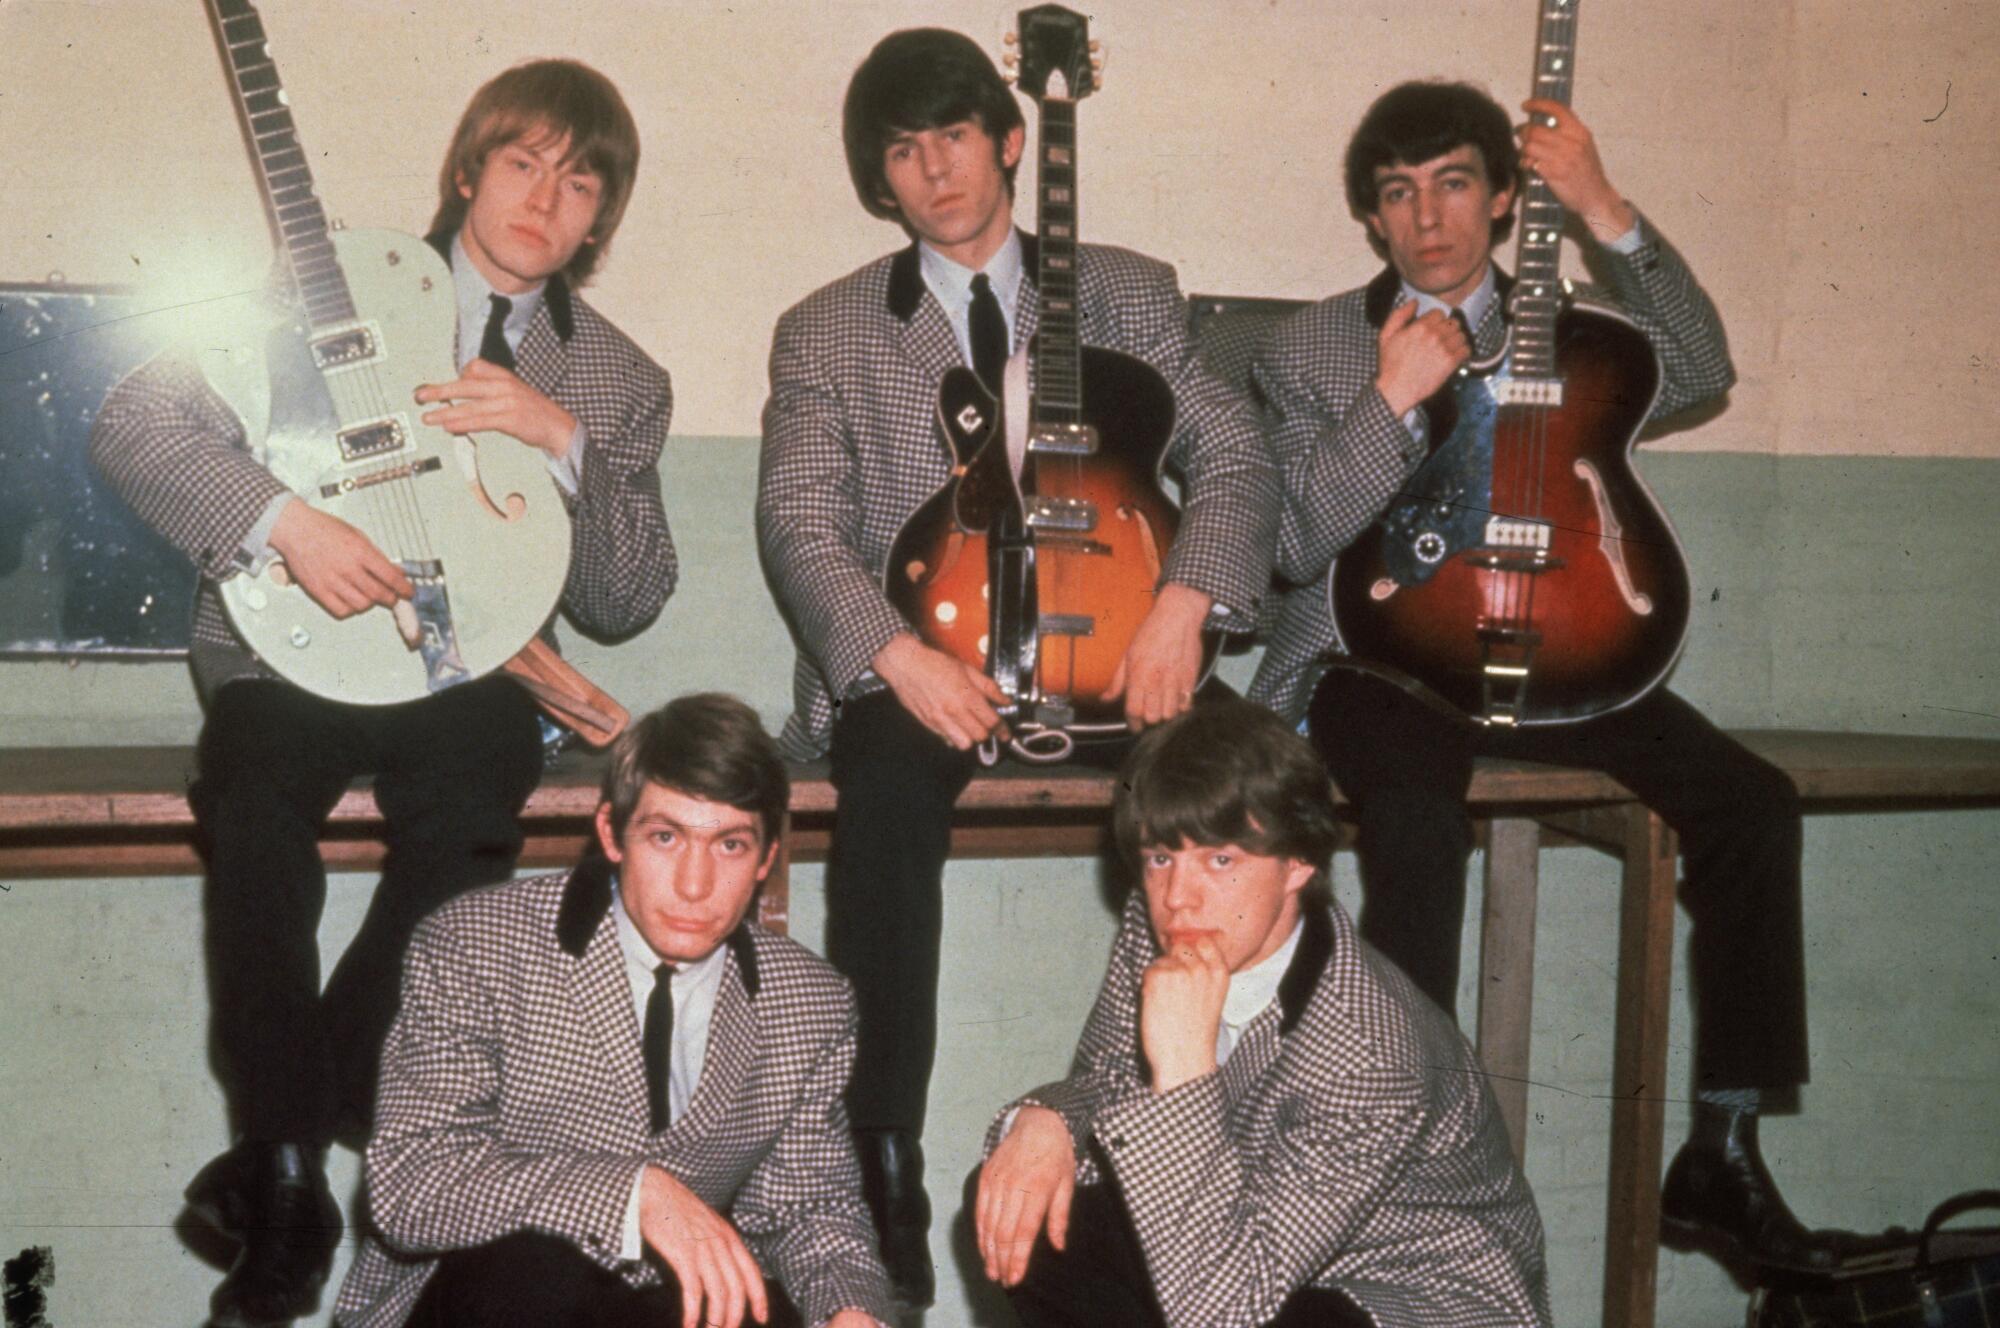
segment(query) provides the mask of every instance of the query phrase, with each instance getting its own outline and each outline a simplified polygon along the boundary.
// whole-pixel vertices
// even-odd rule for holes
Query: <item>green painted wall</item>
[[[224,1140],[220,1102],[207,1068],[196,881],[12,882],[0,905],[0,1256],[40,1243],[56,1252],[49,1320],[60,1328],[196,1322],[215,1277],[174,1230],[180,1186]],[[1694,636],[1675,684],[1723,723],[2000,736],[2000,694],[1990,661],[1999,645],[1984,541],[2000,499],[2000,462],[1659,453],[1644,464],[1693,553],[1698,596]],[[2000,812],[1812,819],[1806,851],[1814,1068],[1801,1113],[1766,1125],[1766,1154],[1807,1221],[1866,1227],[1915,1222],[1937,1197],[2000,1177],[2000,923],[1993,906]],[[1096,862],[958,863],[948,873],[942,1042],[928,1135],[943,1257],[959,1182],[976,1161],[980,1134],[997,1104],[1062,1070],[1093,991],[1113,925]],[[1591,853],[1565,850],[1543,856],[1529,1171],[1548,1227],[1558,1322],[1597,1320],[1615,949],[1615,867]],[[748,531],[755,443],[740,439],[676,439],[665,480],[685,581],[660,624],[631,644],[570,652],[635,708],[695,687],[743,693],[775,725],[788,707],[790,645],[757,575]],[[8,744],[190,742],[200,719],[178,665],[0,665],[0,731]],[[1739,1323],[1744,1295],[1706,1259],[1664,1257],[1659,1315],[1663,1325]],[[331,886],[321,944],[332,954],[357,926],[371,881],[342,875]],[[819,869],[794,873],[794,934],[816,945],[824,916]],[[956,1266],[946,1265],[932,1326],[1005,1321],[978,1314]],[[1670,1093],[1687,1083],[1685,986],[1677,966]],[[1355,903],[1351,860],[1341,860],[1336,887]],[[336,1154],[336,1182],[352,1185],[354,1159]],[[1670,1148],[1686,1112],[1669,1113]],[[1470,1021],[1471,978],[1459,1003]]]

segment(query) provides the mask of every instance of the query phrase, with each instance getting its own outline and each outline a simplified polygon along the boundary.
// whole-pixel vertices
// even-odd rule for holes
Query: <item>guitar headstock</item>
[[[1089,39],[1087,17],[1051,2],[1022,10],[1018,16],[1018,34],[1007,34],[1006,44],[1018,47],[1018,53],[1006,54],[1004,62],[1020,90],[1038,102],[1045,100],[1079,101],[1102,85],[1103,57],[1100,43]]]

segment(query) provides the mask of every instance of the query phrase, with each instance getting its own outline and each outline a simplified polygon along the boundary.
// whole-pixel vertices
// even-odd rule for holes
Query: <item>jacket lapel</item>
[[[606,1068],[612,1091],[611,1109],[619,1119],[630,1121],[643,1133],[647,1116],[645,1073],[640,1049],[641,1035],[610,910],[611,888],[609,864],[593,858],[571,873],[557,917],[558,944],[573,960],[566,973],[570,997],[596,1042],[599,1063]]]
[[[753,941],[746,925],[740,924],[727,941],[730,951],[717,995],[700,1077],[686,1110],[668,1131],[669,1136],[702,1136],[727,1119],[755,1062],[758,1042],[754,1001],[760,986]]]
[[[1245,1027],[1243,1036],[1222,1068],[1224,1099],[1232,1115],[1280,1053],[1283,1037],[1295,1028],[1325,974],[1334,949],[1334,932],[1327,909],[1308,906],[1301,915],[1301,937],[1279,985],[1277,999]]]

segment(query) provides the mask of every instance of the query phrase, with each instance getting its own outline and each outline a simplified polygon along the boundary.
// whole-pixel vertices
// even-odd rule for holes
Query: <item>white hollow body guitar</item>
[[[448,266],[422,239],[386,230],[332,231],[320,206],[257,12],[249,0],[206,0],[294,297],[266,343],[271,421],[256,454],[274,475],[307,503],[356,527],[402,569],[416,589],[414,600],[336,620],[293,583],[281,561],[220,583],[225,609],[245,642],[278,674],[315,694],[355,704],[387,704],[412,700],[498,669],[527,645],[553,612],[567,573],[571,525],[542,452],[499,434],[475,441],[421,423],[413,394],[418,385],[455,380],[456,295]],[[253,434],[257,412],[233,400]]]

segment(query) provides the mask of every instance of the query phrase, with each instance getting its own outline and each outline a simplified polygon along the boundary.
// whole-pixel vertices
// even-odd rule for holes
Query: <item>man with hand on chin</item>
[[[774,859],[789,788],[784,764],[753,711],[735,698],[709,693],[680,698],[637,724],[615,745],[595,823],[605,860],[468,894],[426,920],[410,946],[403,1005],[385,1046],[377,1128],[366,1157],[374,1230],[342,1288],[336,1316],[344,1328],[606,1328],[757,1324],[864,1328],[888,1322],[889,1290],[870,1226],[841,1100],[854,1057],[855,1009],[849,986],[819,957],[746,919]]]
[[[1324,883],[1338,835],[1329,782],[1313,749],[1265,708],[1219,701],[1144,734],[1125,766],[1113,817],[1117,843],[1142,879],[1126,906],[1103,985],[1067,1078],[1023,1096],[994,1124],[972,1207],[986,1274],[1007,1287],[1025,1325],[1146,1324],[1177,1328],[1252,1328],[1263,1325],[1537,1325],[1549,1322],[1541,1222],[1471,1050],[1449,1021],[1399,971],[1363,944]]]

